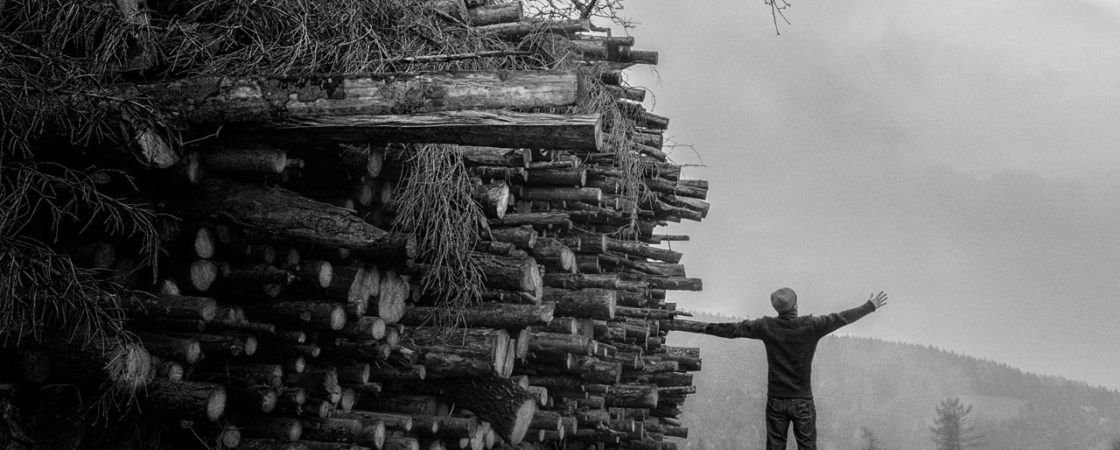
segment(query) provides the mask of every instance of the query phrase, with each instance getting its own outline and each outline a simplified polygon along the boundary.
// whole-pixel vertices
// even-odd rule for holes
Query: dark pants
[[[799,450],[816,450],[816,416],[815,405],[812,399],[790,399],[769,397],[767,403],[766,412],[767,434],[767,442],[766,449],[771,450],[785,450],[787,441],[787,434],[791,421],[793,425],[794,435]]]

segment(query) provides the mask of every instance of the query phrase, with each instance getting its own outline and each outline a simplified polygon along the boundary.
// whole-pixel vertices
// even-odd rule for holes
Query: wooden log
[[[400,368],[387,365],[378,365],[371,368],[371,377],[376,379],[389,380],[423,380],[427,378],[426,368],[421,365],[412,365],[408,367]]]
[[[556,310],[559,315],[607,320],[614,318],[617,296],[617,291],[602,289],[592,289],[570,290],[550,288],[546,288],[544,294],[544,301],[556,302]]]
[[[348,210],[324,203],[307,199],[289,191],[212,179],[200,184],[201,190],[184,207],[187,214],[238,225],[295,242],[339,248],[348,248],[360,253],[372,255],[385,254],[397,255],[401,250],[400,239],[363,221]],[[415,243],[414,238],[411,242],[411,254],[415,257]],[[403,244],[408,249],[408,238]]]
[[[302,424],[300,420],[294,418],[258,415],[238,415],[234,423],[241,429],[243,437],[284,441],[298,441],[302,435]],[[243,439],[241,448],[245,448],[246,441],[252,442],[252,439]]]
[[[141,332],[136,334],[141,340],[145,348],[153,354],[172,360],[184,362],[188,364],[193,364],[199,361],[202,356],[202,350],[198,341],[192,339],[178,338],[152,333],[145,333]]]
[[[226,391],[221,385],[214,384],[182,381],[178,382],[156,379],[148,387],[145,392],[144,401],[160,413],[184,419],[196,419],[214,421],[221,417],[225,410],[227,402]]]
[[[388,436],[386,439],[384,444],[381,448],[381,450],[420,450],[419,442],[416,438],[404,436]]]
[[[682,256],[680,252],[654,247],[638,242],[607,238],[607,247],[609,251],[631,255],[643,258],[651,259],[674,264],[679,263]]]
[[[374,142],[437,143],[515,148],[542,147],[584,152],[596,152],[602,145],[602,120],[599,114],[566,115],[489,110],[465,110],[405,115],[362,115],[299,117],[266,125],[255,133],[268,135],[272,139],[297,139],[330,140],[338,142]]]
[[[324,399],[333,404],[337,403],[341,398],[341,393],[342,389],[339,380],[337,371],[333,368],[309,370],[303,373],[284,373],[284,385],[286,386],[302,388],[308,395],[309,399],[314,398]]]
[[[193,340],[198,342],[204,354],[216,356],[233,357],[241,356],[242,354],[251,355],[255,353],[257,344],[256,338],[250,335],[238,334],[187,333],[172,333],[168,336]]]
[[[217,304],[213,298],[170,295],[165,294],[153,297],[144,295],[137,295],[124,297],[121,305],[130,316],[194,319],[206,321],[213,319],[217,312]]]
[[[482,208],[484,213],[487,217],[502,218],[506,213],[509,207],[510,195],[510,190],[509,185],[504,182],[499,181],[495,181],[487,184],[481,184],[474,186],[472,197]]]
[[[517,329],[529,326],[538,326],[545,325],[552,320],[555,309],[554,303],[543,303],[539,305],[522,305],[486,303],[463,310],[462,318],[466,326],[473,327],[485,327],[511,329]],[[432,317],[441,313],[443,309],[434,307],[414,307],[409,309],[401,319],[401,323],[407,325],[424,325]]]
[[[509,256],[512,251],[516,248],[513,243],[497,241],[488,241],[477,241],[474,248],[475,251],[494,254],[500,256]]]
[[[670,320],[678,316],[689,316],[689,313],[677,311],[672,311],[661,309],[621,306],[617,306],[615,312],[617,316],[653,320]]]
[[[550,186],[542,186],[534,187],[524,186],[517,193],[518,199],[531,200],[556,201],[574,201],[591,203],[596,204],[602,199],[602,192],[599,188],[591,187],[580,187],[574,188]]]
[[[521,149],[516,149],[493,147],[467,146],[459,146],[459,153],[466,165],[473,166],[525,167],[530,161],[528,154]]]
[[[411,295],[411,287],[408,282],[394,271],[386,271],[381,274],[380,290],[377,296],[369,300],[371,306],[369,314],[375,314],[389,324],[398,322],[405,314],[407,303]]]
[[[351,341],[339,339],[331,344],[323,347],[323,357],[330,360],[347,362],[374,361],[383,361],[388,359],[392,350],[392,346],[387,343],[379,341]]]
[[[338,331],[338,335],[353,339],[364,340],[379,340],[385,337],[386,333],[386,321],[379,317],[362,316],[354,320],[349,320],[344,328]]]
[[[538,236],[538,232],[529,225],[505,228],[497,227],[492,227],[489,231],[491,239],[502,242],[510,243],[523,250],[531,250],[535,247]]]
[[[576,270],[575,254],[565,245],[557,239],[551,238],[539,238],[531,253],[535,260],[547,266],[570,272]]]
[[[506,379],[495,377],[483,378],[459,378],[442,382],[441,386],[455,402],[477,414],[479,418],[491,424],[496,434],[511,444],[516,444],[524,438],[537,408],[535,399],[518,385]]]
[[[501,219],[494,219],[490,221],[491,226],[504,227],[530,225],[536,228],[558,228],[564,230],[572,228],[572,224],[568,213],[564,212],[538,212],[520,213],[508,213]]]
[[[591,274],[602,273],[602,268],[599,263],[599,258],[595,255],[583,255],[577,254],[576,257],[577,268],[580,273]]]
[[[657,387],[652,385],[619,384],[608,387],[605,397],[605,402],[607,406],[612,407],[637,408],[653,408],[657,407],[658,399],[658,394]]]
[[[267,439],[251,438],[249,439],[242,439],[238,448],[245,450],[312,450],[308,446],[302,443],[278,439]]]
[[[617,289],[620,281],[618,274],[592,274],[578,273],[574,274],[564,273],[554,273],[550,272],[543,275],[542,280],[545,286],[550,288],[573,289],[595,288],[606,289]]]
[[[532,352],[570,353],[580,355],[590,355],[592,351],[591,341],[588,337],[574,334],[565,334],[545,332],[533,332],[529,350]]]
[[[624,280],[639,281],[647,282],[651,288],[659,289],[672,290],[702,291],[703,287],[702,280],[697,278],[671,277],[658,276],[648,274],[626,273],[619,274]]]
[[[579,377],[589,382],[596,383],[612,384],[617,383],[620,379],[622,371],[622,367],[621,363],[605,360],[590,356],[581,356],[577,358],[576,365],[573,370]]]
[[[523,258],[505,257],[483,253],[472,253],[471,255],[485,276],[485,283],[488,287],[532,293],[539,293],[542,286],[541,277],[536,261],[531,258]]]
[[[507,40],[518,39],[528,35],[542,31],[555,34],[570,35],[581,32],[591,31],[592,27],[590,21],[585,19],[577,19],[575,20],[545,21],[541,20],[533,20],[473,27],[473,29],[484,33],[493,34]]]
[[[386,428],[406,432],[410,432],[413,428],[413,421],[411,416],[404,414],[399,414],[382,412],[358,410],[354,410],[348,413],[338,413],[336,416],[340,418],[355,419],[370,422],[374,421],[383,423]]]
[[[581,187],[587,182],[587,170],[580,168],[566,168],[564,169],[533,170],[525,183],[531,186]]]
[[[175,112],[184,120],[193,123],[266,122],[290,118],[367,114],[378,115],[456,110],[553,107],[575,104],[584,88],[576,71],[501,71],[497,72],[446,72],[366,76],[285,78],[230,78],[204,77],[136,87],[163,107]],[[491,25],[502,29],[506,25]]]
[[[467,23],[473,27],[505,23],[517,22],[522,19],[523,11],[521,2],[509,2],[507,3],[492,3],[473,8],[467,9]]]
[[[331,417],[327,418],[300,418],[302,431],[301,440],[306,440],[337,443],[349,443],[367,446],[373,448],[381,448],[387,435],[383,422],[353,418]]]
[[[210,147],[200,152],[202,162],[208,172],[219,173],[276,175],[282,173],[287,165],[287,157],[284,151],[271,148],[247,148],[225,147]]]
[[[346,311],[342,305],[328,302],[285,300],[251,305],[245,305],[246,315],[258,321],[275,323],[279,325],[320,330],[341,330],[347,322]]]

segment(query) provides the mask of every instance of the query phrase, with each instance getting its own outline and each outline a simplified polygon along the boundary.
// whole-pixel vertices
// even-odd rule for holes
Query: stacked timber
[[[659,323],[684,314],[667,300],[669,290],[700,290],[703,282],[686,274],[681,253],[662,245],[688,237],[655,233],[656,227],[707,216],[707,182],[685,179],[661,148],[668,119],[642,109],[643,91],[623,86],[618,70],[637,63],[656,64],[657,53],[631,50],[633,39],[597,36],[587,20],[547,22],[524,20],[517,2],[448,11],[477,30],[512,39],[543,28],[565,37],[594,71],[558,70],[336,76],[295,80],[279,77],[205,78],[135,86],[197,134],[220,128],[220,136],[189,144],[181,156],[152,141],[144,149],[148,167],[172,166],[161,173],[137,177],[162,213],[159,269],[136,271],[128,250],[99,241],[74,246],[75,259],[117,272],[123,285],[147,291],[122,299],[128,326],[150,355],[154,379],[139,399],[146,413],[213,447],[259,449],[378,449],[587,448],[676,449],[665,437],[688,437],[677,417],[700,365],[699,349],[669,347]],[[432,317],[440,312],[419,280],[434,267],[420,257],[414,234],[392,231],[399,187],[407,183],[402,154],[410,144],[452,144],[474,180],[471,196],[487,219],[468,259],[485,275],[479,304],[458,312],[460,328],[433,327]],[[599,114],[548,114],[528,111],[572,106],[586,95],[587,73],[597,74],[623,114],[608,125]],[[607,149],[603,127],[628,130],[626,149]]]

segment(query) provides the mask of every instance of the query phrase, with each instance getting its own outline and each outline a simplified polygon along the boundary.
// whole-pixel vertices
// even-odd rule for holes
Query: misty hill
[[[923,346],[852,337],[828,337],[820,342],[814,366],[814,392],[818,409],[819,448],[823,450],[863,449],[859,429],[868,427],[887,448],[896,450],[933,449],[929,431],[937,402],[956,395],[973,407],[974,426],[987,438],[986,450],[1006,450],[1106,449],[1110,440],[1120,437],[1120,393],[1060,378],[1032,374],[1001,364]],[[733,450],[762,448],[765,432],[763,415],[766,391],[766,359],[761,342],[744,339],[730,340],[673,331],[670,335],[670,345],[701,347],[704,366],[693,381],[699,391],[686,402],[682,419],[689,428],[692,450]],[[738,321],[734,318],[698,315],[697,321]]]

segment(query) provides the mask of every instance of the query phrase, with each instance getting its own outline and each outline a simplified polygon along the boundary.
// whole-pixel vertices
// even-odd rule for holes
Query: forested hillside
[[[817,402],[821,450],[863,449],[860,428],[869,428],[887,449],[933,449],[930,430],[936,405],[945,398],[959,396],[964,403],[973,405],[972,420],[990,450],[1106,449],[1110,440],[1120,437],[1120,393],[1069,380],[1032,374],[998,363],[965,356],[930,347],[851,337],[829,337],[821,342],[814,366],[814,391]],[[683,419],[691,431],[692,449],[717,450],[761,448],[765,430],[763,416],[767,364],[762,343],[745,339],[733,340],[676,332],[669,335],[671,345],[700,346],[704,355],[704,370],[695,377],[698,393],[687,401]],[[699,316],[698,321],[731,321],[737,319],[727,317]]]

